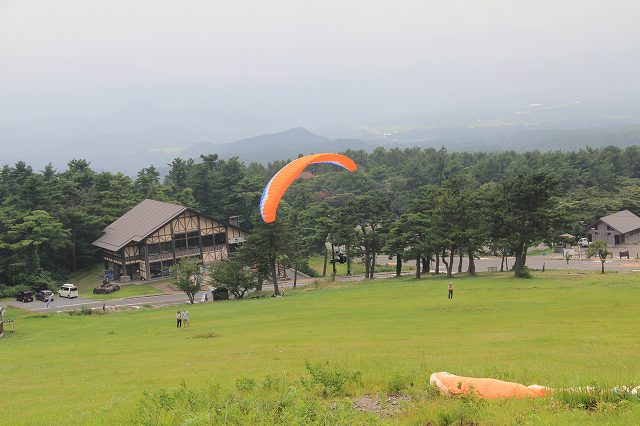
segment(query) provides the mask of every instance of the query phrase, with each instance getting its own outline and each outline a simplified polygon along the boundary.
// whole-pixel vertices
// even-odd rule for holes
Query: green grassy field
[[[32,315],[13,309],[8,315],[16,320],[16,333],[0,341],[0,424],[95,424],[154,423],[211,424],[201,415],[216,393],[207,384],[218,384],[231,395],[223,402],[248,416],[254,406],[269,407],[256,401],[274,379],[281,384],[274,392],[279,402],[275,410],[283,423],[368,424],[461,424],[640,424],[640,403],[599,405],[591,410],[571,407],[554,397],[537,400],[473,401],[435,396],[425,384],[433,371],[448,371],[459,375],[482,376],[557,387],[640,384],[640,350],[638,306],[640,299],[640,274],[567,274],[559,273],[537,273],[529,280],[513,279],[510,274],[492,274],[473,278],[455,277],[455,300],[447,300],[445,279],[431,277],[419,280],[409,278],[333,285],[287,292],[287,297],[214,303],[190,306],[191,329],[176,329],[174,321],[175,308],[151,309],[94,316]],[[349,411],[351,398],[395,388],[414,397],[400,414],[389,418]],[[305,385],[311,380],[304,361],[314,364],[328,362],[330,368],[361,372],[360,380],[336,396],[324,396]],[[199,394],[202,398],[179,415],[171,414],[175,404]],[[330,407],[323,417],[306,416],[312,407]],[[153,398],[142,395],[160,388],[189,389],[174,393],[162,391]],[[151,406],[167,411],[160,418],[145,413]],[[273,423],[257,418],[241,417],[244,423]],[[252,392],[251,379],[256,380],[256,390]],[[284,401],[294,392],[293,402]],[[346,411],[350,417],[338,417]]]

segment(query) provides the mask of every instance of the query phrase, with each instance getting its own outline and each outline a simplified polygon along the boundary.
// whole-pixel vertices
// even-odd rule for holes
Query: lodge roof
[[[164,202],[149,199],[145,199],[105,228],[102,236],[92,243],[94,246],[113,251],[117,251],[132,241],[138,242],[145,238],[150,234],[165,224],[170,220],[187,209],[186,207]]]
[[[640,228],[640,218],[628,210],[624,210],[619,212],[611,214],[600,219],[599,220],[614,228],[622,234],[635,230]]]

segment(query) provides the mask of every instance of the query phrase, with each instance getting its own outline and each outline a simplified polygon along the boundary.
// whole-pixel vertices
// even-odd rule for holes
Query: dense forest
[[[416,273],[441,266],[451,274],[455,257],[467,256],[470,260],[485,250],[516,257],[516,273],[524,268],[527,248],[537,242],[551,240],[561,233],[583,234],[585,225],[605,214],[624,209],[640,213],[640,145],[624,149],[611,146],[597,149],[587,148],[572,152],[528,152],[470,153],[448,152],[444,149],[377,149],[373,152],[355,151],[346,152],[360,167],[354,175],[323,164],[309,168],[314,177],[298,181],[290,188],[281,207],[283,222],[297,235],[295,251],[304,255],[322,252],[327,241],[346,250],[348,259],[356,257],[363,259],[368,273],[373,273],[376,254],[397,255],[398,262],[414,260],[423,265]],[[141,200],[148,198],[182,204],[222,220],[239,214],[247,227],[265,227],[257,219],[258,203],[263,186],[287,161],[263,165],[255,163],[245,164],[236,159],[221,160],[214,153],[195,160],[176,158],[169,166],[168,174],[163,178],[154,166],[140,170],[135,180],[120,173],[98,172],[85,160],[71,160],[63,172],[48,166],[38,172],[22,161],[0,170],[0,286],[28,285],[35,288],[51,286],[71,272],[98,263],[100,254],[91,244],[106,226]]]

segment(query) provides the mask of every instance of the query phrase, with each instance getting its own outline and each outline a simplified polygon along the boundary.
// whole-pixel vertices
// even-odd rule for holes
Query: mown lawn
[[[175,307],[108,314],[99,316],[33,315],[10,309],[9,316],[16,319],[16,334],[0,341],[0,383],[4,392],[0,402],[0,424],[117,424],[135,422],[143,392],[165,387],[176,388],[183,381],[194,390],[212,382],[232,391],[238,387],[236,379],[253,378],[260,384],[268,374],[300,389],[300,378],[310,379],[304,361],[361,371],[360,382],[349,391],[354,396],[385,391],[395,375],[405,377],[407,388],[423,388],[431,372],[446,371],[461,375],[482,376],[557,387],[640,384],[640,350],[638,304],[640,300],[640,274],[569,274],[559,273],[537,273],[529,280],[513,279],[510,274],[493,274],[473,278],[455,277],[455,300],[447,300],[447,279],[429,277],[418,281],[410,278],[333,285],[329,288],[288,291],[286,297],[214,303],[190,306],[191,329],[176,329],[174,321]],[[480,402],[469,402],[434,396],[409,403],[404,413],[394,418],[362,417],[362,422],[401,424],[445,424],[455,416],[482,424],[640,424],[640,403],[589,410],[568,407],[553,399]],[[320,404],[329,404],[331,399],[318,396]]]

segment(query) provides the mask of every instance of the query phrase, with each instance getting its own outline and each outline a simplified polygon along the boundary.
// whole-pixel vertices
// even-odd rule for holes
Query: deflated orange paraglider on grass
[[[320,153],[301,157],[291,162],[281,169],[269,182],[264,189],[262,195],[260,205],[260,211],[262,218],[267,224],[276,221],[276,213],[280,200],[288,188],[309,164],[333,164],[344,168],[352,172],[357,171],[357,166],[353,160],[343,155],[331,153]]]
[[[431,384],[437,386],[444,395],[455,395],[471,393],[475,394],[480,398],[486,399],[507,398],[534,398],[543,397],[550,393],[552,389],[542,386],[536,385],[526,386],[522,384],[489,378],[478,378],[459,376],[444,372],[439,372],[431,374],[430,381]]]

